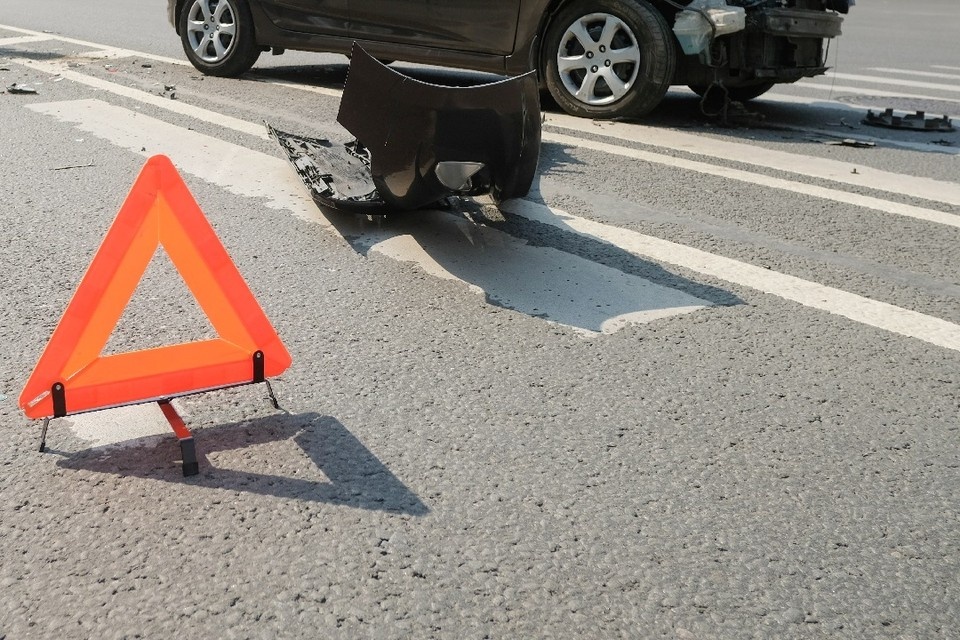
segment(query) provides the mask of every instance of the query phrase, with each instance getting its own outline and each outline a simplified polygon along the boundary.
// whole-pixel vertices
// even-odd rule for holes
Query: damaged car
[[[656,108],[671,85],[686,85],[701,95],[718,86],[732,99],[744,101],[759,96],[777,84],[825,73],[828,42],[841,34],[841,22],[855,0],[499,0],[492,2],[473,0],[168,0],[168,16],[180,37],[187,58],[201,73],[234,77],[250,69],[264,50],[280,54],[287,49],[349,53],[355,41],[378,60],[397,60],[489,72],[513,76],[536,69],[540,88],[547,90],[559,106],[570,114],[593,118],[639,117]]]

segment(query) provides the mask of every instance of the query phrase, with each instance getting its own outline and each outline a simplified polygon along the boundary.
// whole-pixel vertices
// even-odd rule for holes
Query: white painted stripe
[[[75,124],[81,129],[141,155],[168,153],[180,170],[219,185],[233,193],[247,197],[263,199],[269,207],[288,209],[300,217],[320,223],[328,228],[332,226],[318,211],[285,161],[95,100],[82,100],[62,103],[30,104],[28,108]],[[960,351],[960,326],[929,316],[770,270],[631,231],[577,217],[523,200],[516,200],[504,204],[504,210],[571,232],[602,240],[640,257],[670,264],[768,293],[868,325],[951,349]]]
[[[0,24],[0,29],[6,30],[33,36],[41,37],[46,40],[53,40],[101,50],[107,48],[111,48],[103,44],[63,36],[56,34],[51,34]],[[113,49],[116,51],[123,51],[127,55],[124,57],[135,57],[153,60],[154,61],[183,66],[190,66],[186,60],[161,56],[145,52],[122,49]]]
[[[102,59],[114,59],[130,57],[132,52],[129,50],[117,48],[105,48],[102,49],[87,51],[76,54],[76,57],[81,58],[88,58],[97,60]]]
[[[301,91],[304,91],[338,99],[342,98],[342,90],[324,87],[285,82],[271,79],[253,73],[247,75],[247,79],[263,83]]]
[[[831,91],[836,94],[855,94],[861,96],[936,101],[960,105],[960,99],[949,98],[945,97],[906,93],[890,90],[884,91],[841,85],[834,85],[821,81],[808,80],[795,85],[799,88],[826,91]],[[862,108],[878,108],[878,105],[866,105]]]
[[[909,87],[951,92],[960,92],[960,86],[925,82],[919,81],[905,80],[880,76],[874,76],[833,72],[827,72],[824,77],[852,81],[867,82],[885,85]]]
[[[400,261],[414,262],[431,275],[464,283],[476,293],[484,293],[508,308],[572,327],[582,334],[612,333],[629,324],[643,323],[708,307],[709,301],[552,248],[532,246],[500,231],[474,224],[444,212],[420,212],[403,223],[381,226],[352,222],[338,219],[338,233],[313,202],[287,161],[96,100],[80,100],[67,102],[31,104],[30,109],[76,125],[79,129],[143,156],[165,153],[181,171],[214,183],[235,194],[263,201],[271,208],[284,209],[337,233],[354,237],[353,242]],[[515,278],[516,271],[502,266],[520,262],[526,277]]]
[[[920,77],[939,78],[953,80],[960,82],[960,75],[948,74],[949,73],[928,72],[913,70],[879,67],[874,67],[870,70],[886,73],[902,74]]]
[[[70,69],[63,63],[46,61],[13,59],[13,62],[26,65],[33,69],[53,75],[57,75],[72,81],[175,113],[194,118],[200,121],[228,128],[263,139],[270,139],[262,124],[255,124],[188,104],[181,101],[174,100],[98,78],[79,73]]]
[[[34,36],[29,36],[12,37],[4,38],[0,38],[0,46],[12,46],[36,42],[52,40],[49,36],[43,35]]]
[[[930,209],[886,201],[880,199],[808,185],[732,169],[694,162],[683,163],[677,158],[655,154],[642,154],[638,152],[634,157],[700,172],[814,196],[923,220],[955,226],[956,216]],[[38,70],[145,103],[166,110],[264,139],[269,138],[262,126],[229,116],[73,71],[61,63],[38,61],[14,60]],[[702,142],[709,140],[676,132],[666,132],[681,144],[670,142],[662,135],[665,131],[645,127],[646,131],[660,131],[656,136],[631,134],[633,141],[690,151],[691,141],[695,141],[695,153],[720,157],[755,158],[754,152],[768,156],[772,153],[780,154],[782,166],[787,166],[803,156],[766,151],[738,143],[722,142],[730,151],[705,149]],[[585,124],[599,126],[622,125],[618,123],[596,123],[553,113],[547,119],[548,124],[582,131]],[[588,141],[561,136],[553,139],[570,145],[596,149],[623,156],[625,151],[624,147],[591,145]],[[324,89],[317,92],[336,97],[340,95],[340,91]],[[810,161],[826,163],[836,162],[817,158],[806,158]],[[302,89],[302,85],[279,83],[286,87]],[[544,132],[544,140],[551,140],[549,132]],[[739,145],[735,150],[729,145]],[[771,160],[768,166],[776,166]],[[634,128],[642,125],[629,125]]]
[[[917,219],[960,228],[960,216],[940,211],[913,206],[847,192],[782,179],[726,167],[659,154],[547,132],[543,132],[543,141],[590,149],[605,153],[658,164],[758,185],[849,204],[881,212],[905,216]]]
[[[577,138],[559,135],[552,137],[549,132],[544,132],[544,140],[592,149],[723,177],[845,203],[885,212],[956,227],[957,216],[938,211],[785,180],[729,168],[639,151],[631,154],[627,148],[611,145],[604,145]],[[68,79],[208,123],[221,126],[264,139],[268,139],[263,126],[176,101],[73,71],[58,63],[33,61],[32,67],[51,74],[56,74]],[[548,124],[564,124],[569,117],[552,115],[547,120]],[[590,123],[581,119],[573,119],[577,124]],[[299,85],[282,83],[286,86],[303,88]],[[679,137],[689,135],[676,133]],[[745,150],[741,149],[739,153],[743,155]],[[652,141],[644,139],[645,144]],[[746,149],[754,148],[740,145]],[[783,154],[790,157],[794,154]]]
[[[954,350],[960,351],[960,326],[944,320],[774,271],[657,238],[599,223],[525,200],[514,200],[504,204],[503,209],[532,220],[605,241],[637,256],[673,265],[712,277],[767,293],[864,324]]]
[[[931,65],[931,68],[941,69],[955,71],[960,71],[960,67],[956,66],[938,65]]]
[[[960,205],[960,184],[883,171],[858,164],[767,149],[757,146],[705,137],[651,126],[607,121],[591,121],[562,114],[548,114],[544,120],[547,125],[583,133],[613,138],[617,140],[664,148],[802,175],[815,178],[954,205]]]

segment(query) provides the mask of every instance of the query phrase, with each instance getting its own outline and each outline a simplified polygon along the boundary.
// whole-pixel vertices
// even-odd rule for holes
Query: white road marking
[[[62,63],[24,59],[15,59],[11,61],[52,75],[56,75],[80,84],[134,100],[178,114],[194,118],[200,121],[227,128],[263,139],[270,138],[262,124],[256,124],[188,104],[182,101],[173,100],[138,89],[128,87],[112,82],[80,73],[72,70]]]
[[[418,214],[402,224],[380,227],[337,218],[339,234],[360,238],[354,242],[400,261],[414,262],[433,276],[460,281],[478,293],[485,293],[501,305],[577,329],[587,335],[611,333],[630,323],[641,323],[704,308],[712,303],[688,294],[555,249],[531,246],[502,232],[472,224],[448,213]],[[271,208],[288,210],[301,218],[334,230],[330,221],[320,213],[287,161],[96,100],[30,104],[30,109],[76,125],[81,130],[145,157],[162,152],[170,157],[179,170],[218,185],[240,196],[265,200]]]
[[[189,62],[185,60],[177,58],[172,58],[138,51],[115,48],[102,44],[63,36],[56,34],[52,34],[6,25],[0,24],[0,29],[20,33],[31,36],[35,36],[38,40],[51,40],[88,47],[95,49],[102,50],[108,48],[117,52],[122,51],[126,53],[126,57],[135,57],[142,58],[164,63],[182,66],[189,66]]]
[[[879,67],[875,67],[870,70],[885,73],[903,74],[920,77],[924,77],[945,79],[954,80],[960,83],[960,75],[948,74],[949,73],[927,72],[914,70]]]
[[[960,92],[960,86],[953,84],[952,85],[899,79],[882,76],[873,76],[857,74],[852,74],[836,72],[831,71],[824,75],[828,78],[836,78],[842,80],[865,82],[873,83],[882,85],[899,86],[926,89],[949,92]]]
[[[543,141],[596,150],[600,152],[674,167],[684,170],[707,174],[748,183],[853,205],[886,213],[899,215],[960,228],[960,216],[936,210],[913,206],[849,192],[836,190],[782,179],[731,168],[659,154],[558,134],[544,132]]]
[[[960,326],[944,320],[774,271],[639,233],[599,223],[528,201],[516,200],[505,204],[504,209],[518,215],[568,231],[600,239],[638,256],[673,265],[770,294],[862,323],[960,352]]]
[[[824,81],[808,81],[797,84],[797,88],[808,89],[813,89],[832,92],[836,94],[845,94],[849,93],[867,97],[897,98],[944,102],[960,105],[960,100],[946,97],[915,94],[888,90],[884,91],[841,85],[835,85],[829,84]],[[878,109],[878,105],[856,105],[865,108]]]
[[[95,100],[82,100],[60,103],[30,104],[28,108],[74,124],[80,129],[138,154],[167,153],[182,171],[221,186],[234,194],[265,200],[268,206],[287,209],[301,217],[330,227],[332,223],[320,214],[285,161]],[[635,232],[574,216],[523,200],[505,203],[505,210],[574,233],[601,240],[639,257],[677,266],[754,289],[848,318],[858,322],[947,348],[960,351],[960,326],[943,320],[777,272]],[[437,259],[448,245],[454,225],[447,225],[447,235],[430,247],[427,235],[416,235],[416,240],[430,258]],[[399,259],[410,259],[402,252],[398,253],[393,239],[381,240],[373,236],[366,241]],[[450,278],[458,278],[454,271],[460,266],[450,263],[442,266]],[[476,246],[467,241],[460,248]],[[506,254],[517,253],[514,246]],[[498,241],[511,242],[510,237]]]
[[[957,227],[958,217],[944,212],[816,186],[719,166],[594,142],[588,140],[544,132],[543,140],[582,147],[690,170],[864,207],[875,210]],[[24,60],[21,64],[31,63],[34,68],[83,84],[202,121],[265,139],[269,137],[262,126],[178,101],[173,101],[166,98],[73,71],[61,64]],[[677,137],[679,144],[672,144],[671,148],[689,150],[692,146],[698,155],[717,155],[726,147],[730,153],[749,158],[756,157],[745,152],[756,148],[738,143],[724,142],[706,147],[700,143],[700,138],[677,132],[667,132]],[[546,119],[548,124],[583,131],[586,121],[571,122],[564,116],[553,114]],[[633,140],[662,147],[667,145],[668,138],[659,134],[648,139],[639,135],[632,135]],[[785,166],[792,158],[805,158],[782,152],[775,152]],[[310,87],[325,95],[339,96],[341,92]],[[600,129],[620,123],[592,123]],[[287,87],[305,89],[302,85],[275,83]],[[825,163],[836,162],[808,157],[807,161],[819,160]],[[734,149],[729,147],[736,144],[739,148]],[[610,135],[605,130],[600,135]]]
[[[960,71],[960,67],[956,66],[938,65],[931,65],[931,68],[941,69],[955,71]]]
[[[671,130],[633,123],[628,124],[608,121],[590,121],[562,114],[547,114],[545,125],[611,138],[622,141],[675,150],[703,156],[727,160],[840,183],[960,206],[960,183],[938,181],[927,178],[894,173],[871,168],[858,164],[785,152],[742,143],[719,140]]]
[[[27,36],[0,38],[0,46],[12,46],[49,40],[50,38],[45,35],[29,35]]]
[[[143,446],[153,439],[170,437],[172,430],[158,405],[153,402],[68,416],[63,419],[65,423],[77,437],[90,443],[91,447],[128,446]]]

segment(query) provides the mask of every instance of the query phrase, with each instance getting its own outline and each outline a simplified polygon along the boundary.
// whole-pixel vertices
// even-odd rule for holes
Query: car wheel
[[[180,33],[183,48],[189,60],[198,70],[208,75],[229,77],[238,76],[251,68],[260,55],[260,49],[256,43],[251,12],[245,0],[187,0],[179,18]]]
[[[674,74],[676,56],[673,35],[663,16],[645,0],[577,0],[563,9],[550,24],[546,31],[543,65],[546,86],[560,107],[570,114],[595,118],[633,117],[645,115],[659,104],[670,85]]]
[[[758,97],[771,89],[775,83],[771,82],[762,82],[746,86],[732,87],[727,87],[727,94],[731,100],[742,102],[748,101]],[[691,85],[688,87],[702,97],[709,91],[709,86]]]

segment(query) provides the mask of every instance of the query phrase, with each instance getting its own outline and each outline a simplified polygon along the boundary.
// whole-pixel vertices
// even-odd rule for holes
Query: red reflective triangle
[[[148,159],[91,263],[20,396],[19,404],[30,419],[55,416],[52,388],[57,383],[64,385],[66,414],[142,402],[251,382],[254,377],[253,361],[258,351],[262,353],[264,378],[279,375],[291,364],[291,357],[169,158],[158,155]],[[209,320],[219,338],[104,356],[102,351],[159,245],[163,247]]]

